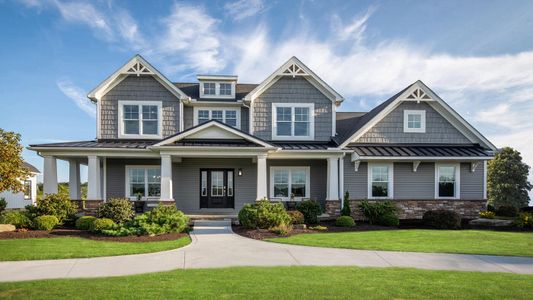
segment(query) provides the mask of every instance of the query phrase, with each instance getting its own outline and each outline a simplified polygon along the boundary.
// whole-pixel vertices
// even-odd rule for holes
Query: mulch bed
[[[296,229],[294,229],[291,233],[284,237],[291,236],[299,234],[306,234],[310,233],[317,234],[323,233],[342,232],[359,232],[364,231],[387,230],[396,230],[399,228],[392,227],[388,227],[375,225],[371,225],[364,223],[359,223],[354,227],[338,227],[334,225],[336,223],[333,221],[323,221],[318,224],[329,228],[326,230]],[[265,229],[248,229],[242,226],[234,225],[233,224],[232,228],[235,233],[245,237],[260,240],[271,238],[276,238],[281,236],[275,233],[269,231]]]
[[[79,237],[94,240],[103,241],[126,242],[145,242],[162,241],[175,240],[189,235],[186,233],[172,233],[154,236],[128,236],[120,237],[106,236],[97,234],[93,234],[89,232],[75,229],[55,229],[51,231],[44,231],[32,230],[24,231],[4,232],[0,233],[0,239],[15,239],[38,238],[77,237]]]

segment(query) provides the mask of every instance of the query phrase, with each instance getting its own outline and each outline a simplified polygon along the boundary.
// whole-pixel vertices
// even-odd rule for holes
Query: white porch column
[[[266,162],[267,158],[267,154],[257,155],[257,195],[256,200],[260,200],[268,197],[267,188],[267,164]]]
[[[87,200],[101,200],[100,185],[100,158],[97,156],[88,156],[88,183]]]
[[[344,188],[344,155],[339,158],[339,170],[338,175],[339,173],[339,180],[338,178],[339,184],[339,196],[341,199],[341,208],[343,208],[344,204],[344,193],[345,195]]]
[[[43,179],[43,194],[54,194],[58,192],[57,168],[57,161],[56,157],[50,156],[44,156]]]
[[[172,189],[172,159],[170,155],[161,155],[161,193],[160,200],[173,200]]]
[[[337,157],[327,158],[327,195],[326,200],[339,200],[339,171],[338,167],[339,158]]]
[[[75,200],[80,200],[81,198],[80,181],[80,165],[78,161],[76,160],[69,160],[69,193],[70,199]]]

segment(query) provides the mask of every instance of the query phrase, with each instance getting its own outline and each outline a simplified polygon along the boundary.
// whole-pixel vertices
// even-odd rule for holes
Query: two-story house
[[[342,197],[347,190],[354,205],[362,199],[391,199],[397,203],[402,218],[419,218],[425,210],[437,207],[455,209],[466,217],[476,215],[486,204],[486,163],[496,148],[438,96],[420,81],[415,82],[369,112],[337,112],[344,98],[294,56],[259,84],[240,84],[237,76],[198,75],[195,83],[176,83],[169,80],[141,56],[136,55],[87,95],[97,105],[96,140],[34,145],[30,147],[44,157],[44,193],[57,193],[57,160],[67,160],[70,165],[70,195],[72,199],[80,199],[80,164],[88,164],[88,199],[100,201],[116,197],[173,203],[187,214],[222,214],[235,215],[243,205],[264,198],[279,201],[315,199],[323,203],[328,213],[337,214],[342,204]]]

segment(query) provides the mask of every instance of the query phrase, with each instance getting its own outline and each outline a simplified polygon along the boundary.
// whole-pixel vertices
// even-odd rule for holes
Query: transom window
[[[237,109],[227,109],[205,108],[198,108],[196,114],[196,120],[195,125],[201,124],[209,121],[210,120],[217,120],[231,126],[238,128],[240,127],[239,120],[239,114]]]
[[[392,176],[393,170],[391,164],[369,164],[369,190],[368,192],[369,198],[392,198]]]
[[[203,93],[206,95],[216,95],[216,85],[215,83],[205,82],[207,83],[203,83]]]
[[[160,166],[126,166],[127,176],[126,182],[127,188],[127,197],[134,199],[156,198],[160,197],[161,186],[160,181],[161,177]]]
[[[272,135],[274,139],[301,140],[308,140],[314,138],[314,104],[303,104],[281,103],[273,103],[273,130]]]
[[[437,198],[458,198],[459,192],[459,183],[458,185],[459,177],[459,164],[448,164],[446,165],[436,165],[436,189],[435,193]]]
[[[426,129],[426,115],[424,110],[404,110],[404,132],[421,133],[425,133]]]
[[[24,191],[23,189],[24,195],[24,199],[27,200],[32,199],[32,181],[30,180],[25,180],[24,183]]]
[[[140,138],[144,137],[155,138],[160,137],[161,133],[160,123],[161,107],[161,102],[151,102],[129,101],[119,101],[120,128],[119,133],[119,137],[126,138]]]
[[[271,174],[270,185],[270,198],[284,200],[282,201],[297,200],[301,200],[304,198],[309,198],[310,184],[309,167],[271,167],[270,174]]]

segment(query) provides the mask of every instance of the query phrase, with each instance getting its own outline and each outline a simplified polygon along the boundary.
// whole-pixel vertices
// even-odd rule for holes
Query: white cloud
[[[246,18],[251,17],[263,11],[265,7],[263,0],[237,0],[239,1],[230,2],[225,4],[224,7],[225,10],[228,15],[234,19],[232,20],[238,21]]]
[[[60,90],[82,110],[90,116],[94,118],[96,117],[96,105],[91,102],[87,97],[87,93],[82,89],[78,87],[69,80],[67,79],[57,80],[57,85]]]
[[[78,23],[86,25],[94,29],[97,34],[99,34],[102,39],[113,39],[113,31],[107,17],[89,2],[65,2],[57,0],[53,2],[63,18],[67,21],[74,23]]]
[[[146,41],[139,29],[139,27],[137,23],[130,14],[127,10],[122,9],[118,9],[115,13],[115,21],[118,33],[122,37],[124,41],[128,43],[132,50],[138,51],[147,48]]]
[[[350,40],[355,41],[358,43],[362,42],[367,25],[367,22],[370,17],[375,11],[375,7],[370,7],[362,16],[355,18],[347,25],[343,25],[341,18],[337,15],[333,15],[332,20],[332,30],[339,40],[343,41]]]

